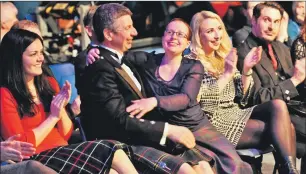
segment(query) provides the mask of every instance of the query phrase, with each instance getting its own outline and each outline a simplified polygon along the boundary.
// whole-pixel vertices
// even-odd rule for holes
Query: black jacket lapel
[[[121,65],[115,60],[111,56],[113,53],[108,50],[105,49],[100,47],[99,49],[100,51],[100,57],[101,59],[105,59],[115,67],[120,68],[121,68]]]
[[[101,59],[105,59],[106,60],[115,67],[116,72],[122,77],[127,84],[140,98],[144,98],[141,91],[139,91],[139,90],[134,82],[126,72],[124,69],[122,69],[121,65],[115,60],[111,56],[113,53],[108,50],[107,50],[103,48],[98,48],[100,49],[100,53]],[[136,72],[135,70],[133,71],[134,68],[131,64],[127,65],[132,71],[134,74],[134,75],[137,74],[138,76],[139,77],[138,73],[135,73]],[[142,88],[143,89],[143,86],[141,82],[140,81]],[[140,78],[138,78],[139,81]],[[143,91],[145,90],[141,90]]]
[[[139,90],[134,82],[126,72],[121,68],[119,68],[115,67],[116,72],[122,77],[123,77],[123,78],[133,90],[140,98],[144,98],[142,94]]]
[[[124,60],[124,64],[126,64],[131,70],[136,78],[139,82],[141,86],[141,93],[144,98],[146,98],[146,95],[144,85],[142,80],[141,77],[136,69],[128,60],[124,59],[122,60]]]
[[[278,59],[281,65],[283,70],[285,73],[290,75],[291,77],[292,75],[293,74],[289,71],[291,70],[288,65],[288,64],[285,59],[288,58],[284,56],[285,54],[277,42],[272,42],[272,45],[274,49]]]

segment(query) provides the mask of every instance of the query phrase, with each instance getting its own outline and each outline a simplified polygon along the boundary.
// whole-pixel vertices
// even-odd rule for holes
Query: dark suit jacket
[[[251,30],[251,26],[247,25],[245,26],[234,33],[233,38],[232,36],[232,41],[233,47],[236,47],[243,43],[250,33],[252,29]]]
[[[82,77],[85,70],[86,64],[86,57],[88,49],[85,50],[79,53],[77,57],[73,59],[73,63],[75,68],[75,85],[77,89],[80,88],[78,87],[81,80],[81,76]],[[79,94],[79,91],[78,92]]]
[[[272,46],[279,60],[279,63],[283,70],[284,74],[280,77],[273,68],[271,61],[267,55],[268,53],[263,51],[261,60],[258,64],[253,67],[253,74],[252,76],[254,80],[253,93],[252,97],[250,97],[249,103],[252,105],[260,104],[273,99],[281,99],[286,102],[290,101],[294,97],[298,96],[298,92],[296,88],[290,79],[292,77],[294,68],[288,47],[282,43],[277,41],[272,42]],[[244,43],[240,44],[237,48],[238,56],[238,63],[237,67],[242,73],[244,58],[253,47],[262,46],[254,38],[253,34],[250,34],[247,38]]]
[[[142,90],[141,94],[132,88],[129,84],[116,69],[117,68],[122,70],[121,65],[112,58],[109,51],[102,48],[100,48],[100,54],[103,58],[86,67],[79,88],[82,104],[81,102],[82,124],[86,135],[89,140],[98,139],[115,139],[123,142],[146,145],[150,143],[150,146],[159,145],[159,143],[163,133],[165,123],[158,121],[141,120],[129,117],[129,113],[126,112],[126,107],[130,105],[132,100],[140,99],[140,95],[146,96],[144,90]],[[138,81],[142,84],[139,74],[135,70],[133,66],[128,61],[124,61],[125,64],[130,67]],[[151,112],[145,116],[144,119],[149,119],[155,117],[157,113]],[[141,89],[144,89],[143,84]]]

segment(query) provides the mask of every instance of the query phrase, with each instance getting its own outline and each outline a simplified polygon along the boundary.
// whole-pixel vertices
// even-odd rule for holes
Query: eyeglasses
[[[181,32],[176,32],[172,30],[168,30],[166,29],[164,33],[165,33],[165,35],[169,36],[173,36],[173,34],[176,34],[177,37],[182,38],[187,38],[187,35],[185,33]]]

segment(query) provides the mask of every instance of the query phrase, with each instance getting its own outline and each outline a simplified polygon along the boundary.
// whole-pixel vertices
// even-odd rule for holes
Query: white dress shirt
[[[137,79],[134,75],[130,68],[123,63],[122,64],[121,63],[122,61],[123,55],[118,52],[115,50],[107,47],[103,45],[99,45],[102,47],[114,53],[119,57],[117,58],[111,55],[112,58],[120,64],[122,68],[123,68],[133,81],[139,90],[140,92],[141,90],[141,85]]]

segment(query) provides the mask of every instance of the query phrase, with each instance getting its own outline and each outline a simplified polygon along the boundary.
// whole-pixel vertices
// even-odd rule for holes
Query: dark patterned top
[[[250,91],[253,85],[253,81],[252,79],[247,92],[243,96],[243,86],[241,78],[241,75],[238,70],[236,72],[232,81],[227,84],[222,91],[219,90],[218,83],[218,79],[213,76],[208,72],[204,70],[204,75],[199,93],[200,97],[200,104],[202,109],[208,117],[211,122],[217,129],[220,132],[228,138],[232,143],[232,144],[236,146],[240,138],[245,127],[246,123],[250,117],[254,107],[244,109],[240,109],[239,105],[233,100],[240,100],[240,104],[244,107],[247,103],[248,99],[250,95]],[[191,55],[187,55],[184,57],[194,59]]]
[[[157,97],[158,103],[158,107],[169,123],[175,125],[184,126],[194,131],[200,128],[209,122],[207,118],[201,109],[199,104],[196,100],[201,84],[203,76],[203,65],[199,61],[195,60],[187,59],[183,58],[180,66],[174,77],[169,81],[165,81],[159,74],[159,67],[161,63],[164,54],[145,54],[147,55],[138,56],[136,59],[129,56],[128,60],[135,65],[139,73],[143,76],[145,88],[148,89],[152,89],[152,91],[147,93],[148,95]]]
[[[295,63],[296,60],[301,59],[305,57],[306,57],[306,44],[303,40],[301,36],[294,41],[292,46],[291,49],[291,55],[293,63]],[[306,82],[297,86],[297,90],[299,91],[299,96],[295,97],[294,99],[299,101],[303,101],[306,102]]]
[[[302,37],[298,37],[293,43],[291,49],[291,54],[294,64],[295,62],[295,60],[300,59],[306,57],[306,44],[303,40]]]

